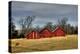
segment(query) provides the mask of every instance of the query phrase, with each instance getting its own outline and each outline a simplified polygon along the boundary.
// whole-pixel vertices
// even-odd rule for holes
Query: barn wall
[[[38,33],[36,32],[32,32],[27,35],[27,39],[39,39],[40,37]]]
[[[42,38],[46,38],[51,36],[51,32],[47,30],[43,30],[40,34],[40,35]]]
[[[55,31],[55,36],[65,36],[65,32],[60,29],[59,29]]]
[[[54,31],[53,33],[52,31],[52,37],[55,37],[56,36]]]

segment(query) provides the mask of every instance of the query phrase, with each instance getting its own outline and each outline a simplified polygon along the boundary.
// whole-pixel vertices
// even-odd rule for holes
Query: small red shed
[[[62,28],[60,26],[56,27],[57,28],[53,31],[52,32],[52,36],[65,36],[65,31],[62,29],[64,28]]]
[[[40,37],[39,38],[39,33],[37,31],[33,31],[31,32],[27,35],[26,36],[27,39],[39,39]]]
[[[44,38],[51,37],[52,36],[51,31],[47,28],[42,29],[39,33],[40,35],[40,38]]]

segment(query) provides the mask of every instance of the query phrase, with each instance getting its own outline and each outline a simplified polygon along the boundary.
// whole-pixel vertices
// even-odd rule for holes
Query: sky
[[[53,24],[53,25],[58,23],[58,19],[59,20],[65,17],[68,18],[68,22],[67,23],[71,24],[73,26],[77,26],[78,24],[78,9],[77,5],[72,5],[60,4],[56,4],[42,3],[37,3],[27,2],[23,2],[13,1],[11,7],[12,18],[16,19],[14,21],[14,22],[16,26],[16,29],[20,29],[20,27],[18,23],[19,19],[23,18],[27,16],[36,16],[34,21],[32,23],[33,28],[34,27],[38,26],[42,27],[48,22],[52,22]]]

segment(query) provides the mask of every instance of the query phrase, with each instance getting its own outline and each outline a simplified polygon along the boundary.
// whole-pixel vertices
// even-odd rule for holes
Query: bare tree
[[[65,17],[60,20],[58,20],[58,25],[62,27],[63,28],[65,28],[65,26],[67,23],[68,19]]]
[[[35,30],[39,32],[41,29],[39,25],[38,24],[35,28]]]
[[[25,32],[27,33],[28,32],[30,27],[31,27],[31,25],[35,18],[35,16],[28,16],[24,18],[21,18],[19,21],[19,23],[21,27],[21,31],[22,30],[21,32],[24,36]]]
[[[78,34],[78,26],[75,26],[75,34]]]
[[[46,23],[47,24],[43,27],[49,28],[47,29],[53,30],[53,26],[52,22],[50,22]]]
[[[66,33],[67,34],[77,34],[78,32],[78,27],[76,26],[77,27],[70,25],[72,24],[67,24],[68,19],[66,17],[60,20],[58,20],[58,25],[62,27]]]

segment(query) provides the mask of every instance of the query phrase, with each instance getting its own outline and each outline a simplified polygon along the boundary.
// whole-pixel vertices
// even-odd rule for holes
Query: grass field
[[[12,50],[11,48],[12,52],[13,53],[23,52],[27,52],[40,51],[47,51],[60,50],[70,49],[74,49],[78,48],[78,36],[76,35],[67,35],[64,37],[56,37],[48,38],[34,39],[11,39],[10,41],[12,42],[11,46]],[[19,43],[17,46],[16,43]]]

